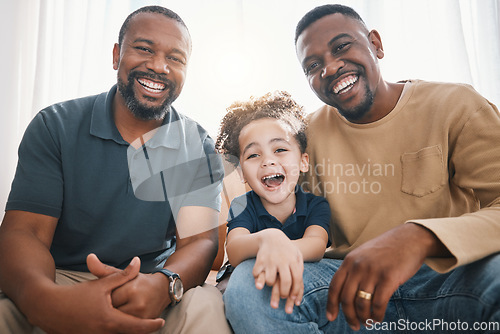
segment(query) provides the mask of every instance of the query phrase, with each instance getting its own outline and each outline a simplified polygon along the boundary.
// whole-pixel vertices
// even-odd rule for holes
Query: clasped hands
[[[87,257],[87,264],[90,272],[98,278],[70,285],[59,285],[42,281],[43,288],[35,290],[27,317],[31,323],[40,328],[45,332],[53,334],[64,334],[68,333],[79,334],[91,333],[95,334],[126,333],[134,334],[151,333],[160,329],[166,322],[159,316],[169,302],[168,297],[162,297],[158,292],[164,285],[164,275],[152,275],[139,273],[140,267],[140,260],[136,256],[124,270],[104,265],[93,253]]]
[[[73,326],[70,332],[75,333],[92,331],[92,333],[150,333],[160,329],[164,324],[164,320],[158,317],[170,301],[165,302],[158,290],[155,280],[162,280],[163,276],[144,274],[139,273],[140,267],[140,261],[138,257],[134,258],[126,268],[122,270],[103,264],[93,253],[87,257],[87,264],[90,272],[97,276],[96,280],[84,282],[71,286],[64,287],[69,294],[69,298],[77,301],[79,310],[70,315],[76,319],[64,319]],[[61,332],[54,328],[53,332]],[[59,319],[59,326],[63,320]]]

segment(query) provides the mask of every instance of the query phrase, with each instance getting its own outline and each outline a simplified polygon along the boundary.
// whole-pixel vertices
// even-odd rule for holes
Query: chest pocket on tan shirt
[[[445,177],[443,157],[440,145],[427,147],[415,152],[409,153],[405,153],[401,156],[402,170],[402,178],[401,191],[408,194],[418,197],[422,197],[432,193],[442,188],[445,183]]]

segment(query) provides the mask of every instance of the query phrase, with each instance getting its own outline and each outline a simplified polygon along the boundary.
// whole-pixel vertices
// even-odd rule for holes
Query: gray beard
[[[133,85],[135,77],[132,73],[128,78],[128,84],[126,84],[118,77],[118,90],[124,99],[127,107],[130,111],[137,119],[145,121],[156,120],[162,120],[171,108],[171,104],[175,99],[172,95],[173,90],[173,86],[170,86],[170,90],[169,95],[162,105],[155,107],[150,107],[141,103],[136,97],[134,92]]]

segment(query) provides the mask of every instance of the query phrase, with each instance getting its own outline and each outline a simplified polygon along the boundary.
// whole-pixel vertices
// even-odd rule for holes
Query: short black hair
[[[129,27],[132,18],[141,13],[154,13],[161,14],[182,24],[186,29],[190,33],[186,25],[179,15],[171,10],[164,7],[158,6],[146,6],[136,10],[129,15],[123,23],[119,32],[118,41],[119,46],[121,47],[124,37]]]
[[[355,19],[359,21],[366,27],[365,23],[358,13],[350,7],[338,4],[329,4],[325,5],[319,6],[306,13],[298,23],[296,27],[295,38],[295,45],[297,42],[298,38],[303,31],[313,23],[325,16],[338,13]]]

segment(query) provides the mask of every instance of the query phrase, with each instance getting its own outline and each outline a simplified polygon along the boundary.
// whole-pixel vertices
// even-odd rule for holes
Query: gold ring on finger
[[[357,295],[359,297],[366,300],[371,300],[372,298],[372,293],[367,292],[362,290],[358,290]]]

